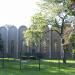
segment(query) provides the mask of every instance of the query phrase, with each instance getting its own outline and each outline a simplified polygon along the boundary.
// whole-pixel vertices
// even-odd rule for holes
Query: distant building
[[[44,38],[42,38],[44,42],[45,39],[47,45],[45,46],[47,47],[42,47],[42,54],[43,52],[45,56],[49,58],[54,58],[54,59],[59,57],[59,52],[60,54],[60,56],[63,51],[61,49],[61,38],[58,32],[50,30],[49,30],[48,26],[46,29]]]
[[[20,28],[19,26],[18,33],[18,54],[20,57],[20,53],[22,49],[22,53],[26,51],[26,47],[24,43],[24,40],[23,33],[27,28],[25,26],[21,26]]]
[[[49,58],[53,58],[56,59],[56,58],[64,56],[63,55],[63,49],[60,48],[62,48],[61,43],[61,36],[57,33],[59,32],[53,31],[50,30],[50,31],[49,30],[48,26],[47,29],[44,31],[49,31],[50,32],[45,33],[44,37],[39,41],[38,45],[35,46],[34,44],[32,47],[27,46],[29,47],[26,46],[26,45],[24,41],[25,41],[23,35],[23,33],[27,28],[24,26],[19,27],[19,29],[14,26],[2,26],[4,27],[0,27],[0,31],[1,37],[3,41],[4,52],[4,56],[7,57],[16,58],[14,57],[18,58],[19,57],[21,52],[22,52],[22,54],[30,52],[28,53],[36,53],[41,52],[44,57],[47,58],[45,57]],[[0,55],[1,57],[1,53]]]
[[[17,42],[17,28],[15,26],[11,26],[9,27],[8,28],[8,53],[10,57],[16,57],[18,55]]]
[[[4,56],[6,56],[7,50],[7,31],[6,27],[2,26],[4,27],[0,27],[1,40],[3,41],[3,46],[4,52]]]
[[[23,30],[24,32],[27,28],[25,26],[21,26],[18,30],[15,26],[11,26],[7,25],[8,26],[4,26],[0,27],[0,32],[3,43],[4,52],[4,56],[7,57],[15,58],[16,56],[16,58],[19,57],[19,54],[22,47],[22,50],[25,50],[25,48],[22,43],[23,43],[23,39],[24,41],[23,36]]]

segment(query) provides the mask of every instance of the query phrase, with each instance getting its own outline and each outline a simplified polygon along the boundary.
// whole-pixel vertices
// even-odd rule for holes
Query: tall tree
[[[38,3],[39,6],[40,7],[40,11],[45,14],[49,22],[51,25],[58,27],[58,23],[56,19],[56,16],[59,16],[60,18],[62,18],[59,16],[59,14],[65,11],[67,12],[67,15],[75,15],[75,9],[74,8],[75,8],[75,0],[43,0],[43,1],[41,1],[40,3]],[[64,25],[64,20],[66,17],[64,17],[64,19],[61,19],[62,22],[61,23],[62,23],[62,25]],[[64,29],[66,27],[62,28],[62,33],[63,33],[63,31],[66,30]],[[66,59],[65,59],[65,62],[66,62]],[[65,52],[64,53],[65,54]],[[59,19],[60,20],[60,19]],[[64,60],[64,59],[63,60]]]
[[[63,6],[64,0],[44,0],[39,3],[38,4],[39,8],[40,6],[40,11],[46,15],[46,18],[49,20],[47,20],[50,24],[55,26],[56,25],[57,25],[56,19],[55,19],[57,15],[61,12],[65,10]]]
[[[47,26],[47,22],[45,17],[43,13],[42,15],[41,11],[40,13],[36,13],[36,14],[32,16],[31,20],[32,24],[30,28],[25,32],[24,31],[24,36],[28,45],[33,44],[33,45],[31,46],[36,45],[38,46],[40,42],[41,38],[42,36],[43,38],[43,33],[45,30]],[[30,42],[29,43],[29,41],[30,41]]]
[[[74,2],[75,1],[69,0],[42,0],[42,2],[41,0],[39,4],[38,2],[38,6],[40,7],[40,13],[36,13],[36,14],[32,16],[31,20],[32,24],[30,28],[24,33],[24,38],[25,36],[27,43],[29,41],[33,42],[33,39],[35,43],[37,43],[36,39],[39,40],[40,40],[40,35],[44,36],[42,35],[44,34],[40,32],[44,32],[46,28],[47,25],[50,24],[54,26],[58,27],[58,23],[56,19],[56,15],[57,17],[60,13],[65,11],[66,10],[69,15],[73,12],[71,11],[70,10],[70,9],[72,6]]]
[[[38,13],[36,13],[36,14],[32,16],[31,21],[32,22],[31,29],[34,29],[35,31],[35,29],[40,31],[44,31],[47,24],[46,18],[45,15],[40,12]]]

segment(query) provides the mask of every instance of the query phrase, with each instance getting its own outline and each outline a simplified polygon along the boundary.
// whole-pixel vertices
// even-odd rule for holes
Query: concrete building
[[[15,26],[11,26],[9,27],[8,28],[8,51],[9,57],[17,57],[18,54],[17,43],[18,45],[17,40],[17,28]]]
[[[26,46],[23,41],[24,41],[23,34],[23,30],[24,32],[27,28],[24,26],[19,27],[19,29],[18,29],[14,26],[7,26],[3,27],[0,27],[0,31],[2,38],[2,39],[4,43],[4,48],[5,56],[14,57],[12,58],[16,57],[16,58],[20,56],[20,53],[22,49],[22,53],[29,52],[28,47],[26,47]],[[44,56],[45,54],[45,57],[53,58],[57,58],[58,56],[57,55],[57,51],[61,50],[61,43],[60,45],[61,42],[60,37],[58,33],[53,31],[49,31],[51,32],[47,33],[45,37],[47,38],[45,38],[47,46],[48,47],[45,47],[41,45],[41,52]],[[34,52],[39,52],[40,48],[40,42],[39,45],[36,49],[37,51]],[[33,52],[31,51],[30,51],[31,53]],[[48,28],[47,29],[48,31]]]
[[[4,27],[0,27],[1,40],[3,41],[3,43],[4,55],[6,58],[7,48],[7,31],[6,27],[2,26]]]
[[[64,51],[61,51],[61,37],[56,31],[52,31],[52,35],[51,39],[52,37],[51,41],[52,39],[51,44],[51,58],[57,58],[61,57],[60,54]]]
[[[4,54],[6,58],[7,56],[11,57],[16,58],[14,57],[18,58],[20,55],[21,51],[23,52],[21,53],[30,52],[32,53],[33,52],[32,49],[33,49],[32,47],[29,51],[28,49],[29,49],[24,42],[23,34],[23,30],[24,32],[27,28],[24,26],[19,27],[19,29],[14,26],[3,26],[5,27],[0,27],[0,31],[1,37],[3,41],[4,53],[6,54]],[[44,37],[41,39],[41,47],[40,45],[40,41],[37,47],[35,48],[35,52],[41,52],[42,53],[44,57],[50,58],[54,58],[54,59],[62,56],[63,50],[61,48],[61,38],[59,34],[55,31],[51,31],[51,29],[49,32],[45,33]],[[50,29],[47,27],[46,31],[47,31]],[[45,44],[46,42],[46,46]]]
[[[23,33],[27,28],[26,27],[22,25],[23,26],[19,27],[18,32],[18,56],[20,56],[20,52],[23,52],[22,53],[26,51],[26,45],[24,44],[24,40]],[[23,51],[21,51],[21,50],[22,50]]]
[[[23,51],[26,50],[25,48],[25,44],[23,47],[23,39],[24,41],[23,36],[23,30],[24,32],[27,28],[24,26],[19,27],[19,28],[18,30],[15,26],[11,25],[13,26],[6,25],[8,26],[4,26],[0,27],[0,32],[3,43],[4,55],[5,57],[9,57],[16,58],[14,57],[18,58],[21,50],[22,48]]]
[[[58,33],[58,32],[51,30],[50,31],[48,27],[47,27],[44,33],[45,34],[43,38],[42,37],[43,43],[45,39],[46,44],[46,48],[45,46],[43,47],[42,48],[42,53],[44,53],[44,55],[48,58],[52,59],[55,58],[53,59],[60,57],[58,56],[60,52],[60,55],[63,51],[61,49],[61,38],[59,34]]]

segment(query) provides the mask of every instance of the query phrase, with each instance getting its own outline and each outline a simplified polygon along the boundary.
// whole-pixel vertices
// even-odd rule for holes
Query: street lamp
[[[52,25],[48,25],[49,30],[47,32],[51,31],[50,34],[50,40],[51,38],[50,42],[49,51],[49,57],[51,60],[51,56],[52,44]]]
[[[49,48],[50,53],[49,51],[50,55],[49,53],[50,56],[49,56],[51,59],[51,55],[52,45],[52,37],[53,39],[52,35],[52,31],[54,31],[58,33],[61,38],[61,32],[57,31],[59,30],[54,30],[52,29],[52,25],[48,25],[49,30],[44,33],[48,33],[50,30],[50,48],[49,46],[50,50]],[[60,53],[60,52],[59,51],[59,53]],[[59,57],[60,57],[60,56],[59,55]]]
[[[23,40],[21,40],[21,44],[20,55],[20,71],[21,69],[21,63],[22,59],[21,61],[22,57],[22,53],[23,45]]]
[[[52,26],[53,25],[48,25],[49,30],[51,30]]]
[[[40,50],[39,50],[39,71],[40,71],[40,65],[42,65],[40,64],[40,58],[41,58],[41,43],[42,43],[42,35],[40,35]],[[44,34],[50,31],[51,31],[52,25],[48,25],[49,30],[45,32],[42,32],[39,34],[44,33]],[[51,57],[51,49],[50,49],[50,57]],[[50,48],[51,48],[51,47]]]
[[[51,44],[49,48],[50,48],[49,52],[50,51],[50,56],[49,56],[51,58],[51,49],[52,49],[52,31],[56,31],[59,34],[59,36],[61,36],[62,31],[60,32],[58,30],[52,30],[52,25],[48,25],[49,30],[45,32],[42,32],[42,33],[49,33],[51,31],[51,32],[49,36],[50,36],[51,40],[50,43]],[[40,40],[40,52],[41,52],[41,39],[42,39],[42,36]],[[39,59],[39,70],[40,70],[40,59]],[[59,59],[59,69],[60,69],[60,59]],[[64,24],[62,24],[62,26],[61,26],[61,30],[63,27],[62,27]],[[61,38],[62,39],[62,37]],[[63,23],[63,22],[62,22]],[[60,56],[59,57],[60,57]]]
[[[52,29],[52,25],[48,25],[49,29],[50,32],[51,30],[51,36],[50,34],[51,38],[51,48],[50,46],[51,49],[50,50],[52,49],[52,31],[54,31],[58,33],[61,38],[61,32],[57,31],[59,30],[54,30]],[[60,71],[60,51],[58,51],[59,55],[58,53],[58,61],[59,67],[58,65]],[[50,55],[51,55],[51,51],[50,51]]]

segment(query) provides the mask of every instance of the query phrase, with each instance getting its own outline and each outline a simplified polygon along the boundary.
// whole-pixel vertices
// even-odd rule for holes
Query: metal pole
[[[39,72],[40,70],[40,56],[39,58]]]
[[[3,51],[3,61],[2,66],[4,69],[4,48],[1,49],[3,49],[2,53]],[[3,41],[2,40],[2,45],[3,45]],[[3,46],[3,47],[4,47],[5,46]]]
[[[3,69],[4,67],[4,49],[3,51]]]
[[[41,52],[40,54],[41,50],[41,38],[40,40],[40,46],[39,57],[39,72],[40,70],[40,56]]]
[[[42,36],[40,32],[40,38],[41,36],[40,41],[40,45],[39,56],[39,72],[40,70],[41,66],[40,68],[41,64],[40,61],[41,61],[40,57],[41,59],[41,44]]]
[[[21,60],[22,48],[22,44],[23,40],[20,41],[22,41],[21,44],[20,56],[20,71],[21,69]]]
[[[21,50],[20,52],[20,71],[21,69]]]
[[[51,48],[50,55],[50,59],[52,59],[51,55],[52,51],[52,32],[53,32],[51,27]]]
[[[59,60],[58,58],[59,62],[59,72],[60,70],[60,56],[61,58],[60,53],[60,49],[58,53],[59,53]]]

